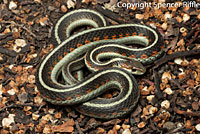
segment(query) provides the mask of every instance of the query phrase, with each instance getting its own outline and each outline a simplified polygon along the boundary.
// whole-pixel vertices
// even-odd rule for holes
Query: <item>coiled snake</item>
[[[87,9],[80,9],[68,13],[60,18],[57,22],[53,30],[53,40],[57,43],[57,47],[48,54],[43,60],[39,66],[36,75],[36,85],[42,96],[46,100],[54,104],[63,105],[74,105],[75,109],[83,114],[97,118],[108,119],[120,117],[130,112],[137,104],[140,94],[137,83],[133,75],[134,74],[140,75],[144,73],[145,69],[142,64],[148,64],[158,59],[163,53],[162,49],[164,45],[163,39],[157,30],[145,25],[139,24],[126,24],[107,26],[107,22],[103,15],[93,10]],[[78,80],[71,75],[71,72],[78,70],[83,67],[84,63],[92,73],[85,78]],[[110,99],[100,98],[98,96],[111,89],[117,89],[120,91],[118,95]],[[83,25],[89,25],[95,28],[87,30],[71,36],[70,35],[73,29]],[[134,49],[124,44],[131,44],[129,43],[139,44],[146,47]],[[58,81],[58,77],[61,73],[66,84],[60,83]]]

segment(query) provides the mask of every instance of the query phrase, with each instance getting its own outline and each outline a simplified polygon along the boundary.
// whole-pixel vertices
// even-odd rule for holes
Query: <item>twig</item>
[[[200,117],[200,111],[194,112],[188,112],[178,109],[175,105],[174,110],[177,114],[179,114],[187,116],[195,116]]]
[[[32,103],[27,103],[23,104],[13,104],[6,106],[1,109],[0,108],[0,112],[6,109],[7,108],[17,107],[28,106],[41,107],[38,105],[36,105]]]
[[[158,99],[159,99],[163,98],[163,95],[161,91],[160,90],[160,82],[158,74],[156,70],[154,69],[153,68],[153,73],[155,85],[155,94]]]
[[[178,86],[179,89],[184,90],[183,86],[182,88],[181,86],[177,80],[173,79],[169,79],[170,81],[171,82]]]
[[[76,128],[78,129],[79,134],[83,134],[83,133],[77,121],[75,121]]]
[[[5,54],[12,57],[16,57],[17,55],[17,53],[15,51],[6,49],[6,48],[0,46],[0,53]]]
[[[154,69],[158,68],[159,66],[167,62],[176,58],[178,58],[188,56],[200,54],[200,49],[195,49],[193,50],[180,52],[176,52],[170,55],[166,55],[161,58],[153,63],[155,64]]]
[[[36,35],[32,32],[30,31],[32,30],[30,30],[23,25],[18,24],[13,21],[1,21],[1,23],[8,24],[6,23],[11,24],[17,26],[25,30],[26,31],[35,38],[36,38]]]

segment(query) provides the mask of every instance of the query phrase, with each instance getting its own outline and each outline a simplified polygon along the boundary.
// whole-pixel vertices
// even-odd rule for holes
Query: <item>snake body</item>
[[[140,94],[136,80],[132,74],[140,74],[144,73],[145,69],[142,65],[151,63],[159,58],[163,53],[162,49],[164,45],[161,35],[153,28],[140,24],[127,24],[108,26],[105,18],[99,13],[93,10],[87,9],[79,9],[66,14],[58,20],[53,30],[53,39],[56,43],[57,47],[48,54],[39,65],[36,75],[36,85],[41,94],[44,99],[54,104],[63,105],[74,105],[76,110],[86,115],[97,118],[108,119],[124,116],[132,110],[137,104]],[[71,71],[71,67],[76,67],[80,61],[85,63],[88,68],[93,72],[81,81],[73,81],[69,78]],[[110,99],[100,98],[98,96],[111,89],[117,89],[120,91],[118,96]],[[89,25],[95,27],[84,31],[74,35],[71,35],[71,31],[76,27],[83,25]],[[133,43],[146,46],[143,48],[134,49],[121,44],[126,44],[129,43]],[[61,73],[66,83],[73,83],[69,85],[58,82],[58,75]],[[107,59],[106,61],[102,61],[102,59]]]

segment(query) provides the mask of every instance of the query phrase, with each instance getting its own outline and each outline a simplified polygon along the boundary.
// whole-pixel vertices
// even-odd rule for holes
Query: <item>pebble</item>
[[[9,4],[9,9],[12,10],[16,9],[17,8],[17,4],[15,2],[11,1]]]
[[[67,7],[64,5],[61,6],[61,11],[64,13],[68,12],[67,11]]]
[[[161,103],[161,107],[163,107],[167,109],[170,107],[170,102],[167,100],[166,100]]]
[[[131,134],[131,131],[129,129],[125,129],[122,133],[123,134]]]
[[[11,89],[6,92],[10,95],[14,95],[15,94],[15,90],[13,89]]]
[[[197,124],[195,127],[197,131],[200,131],[200,124]]]
[[[184,61],[180,58],[176,58],[174,61],[174,63],[179,64],[177,65],[182,65],[180,64]]]
[[[75,3],[71,0],[68,0],[67,3],[67,5],[68,9],[73,8],[75,7]]]
[[[184,14],[183,17],[183,22],[185,22],[189,20],[190,18],[190,17],[188,14]]]
[[[162,92],[168,93],[166,94],[171,95],[173,92],[171,88],[167,88]]]
[[[165,128],[169,130],[175,129],[176,127],[176,126],[173,122],[167,121],[169,122],[166,122],[163,124],[163,128]]]
[[[18,47],[23,47],[27,45],[26,41],[23,39],[17,39],[16,38],[15,43]]]

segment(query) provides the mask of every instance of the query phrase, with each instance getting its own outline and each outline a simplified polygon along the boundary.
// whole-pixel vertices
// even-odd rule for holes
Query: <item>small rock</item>
[[[61,11],[64,13],[68,12],[67,11],[67,7],[64,5],[61,6]]]
[[[136,16],[136,20],[137,19],[141,20],[142,18],[143,20],[144,16],[143,14],[136,14],[135,18]]]
[[[141,122],[138,124],[138,128],[144,128],[146,124],[145,122]]]
[[[165,20],[170,19],[172,18],[172,14],[171,14],[168,12],[166,12],[164,16],[164,18]]]
[[[190,17],[188,14],[184,14],[183,17],[183,22],[185,22],[189,20],[190,18]]]
[[[149,114],[153,114],[157,112],[158,111],[157,107],[153,107],[153,106],[149,108]]]
[[[17,4],[15,2],[11,1],[10,1],[9,5],[9,9],[12,10],[16,9],[17,8]]]
[[[2,126],[5,127],[10,127],[11,124],[14,123],[14,116],[16,115],[12,114],[10,114],[9,113],[8,118],[3,118],[2,122]]]
[[[16,38],[15,43],[18,47],[23,47],[27,45],[26,41],[23,39],[17,39]]]
[[[174,63],[179,64],[177,65],[182,65],[180,64],[184,61],[180,58],[176,58],[174,61]]]
[[[149,103],[152,102],[152,101],[155,96],[156,95],[150,95],[146,97]]]
[[[170,102],[167,100],[166,100],[161,103],[161,107],[163,107],[167,109],[170,107]]]
[[[75,3],[71,0],[68,0],[67,3],[67,5],[68,9],[73,8],[75,7]]]
[[[39,120],[37,119],[41,116],[35,113],[32,113],[32,119],[35,120]]]
[[[166,94],[171,95],[173,92],[171,88],[167,88],[162,92],[168,93]]]
[[[161,26],[163,30],[166,30],[168,26],[168,24],[167,23],[163,23]]]
[[[131,131],[128,129],[127,129],[123,131],[122,134],[131,134]]]
[[[193,102],[192,105],[193,110],[198,110],[199,108],[199,102]]]
[[[167,121],[169,122],[166,122],[163,124],[163,128],[165,128],[169,130],[175,129],[176,127],[176,126],[173,122]]]
[[[15,94],[15,90],[13,89],[11,89],[6,92],[10,95],[14,95]]]
[[[200,124],[197,124],[195,127],[197,131],[200,131]]]
[[[125,130],[130,128],[130,125],[128,125],[122,124],[122,128]]]
[[[122,127],[119,125],[115,125],[115,129],[118,130]]]

